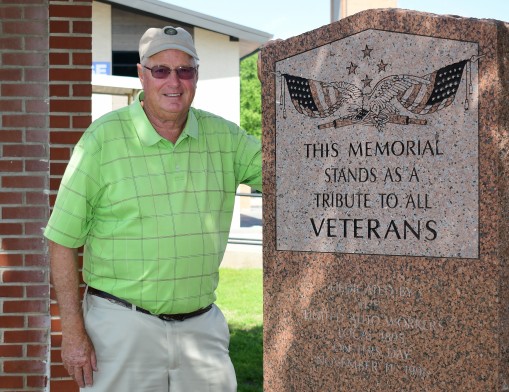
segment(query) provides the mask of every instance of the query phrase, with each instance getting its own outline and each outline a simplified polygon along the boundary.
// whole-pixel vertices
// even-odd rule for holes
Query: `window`
[[[112,74],[119,76],[138,77],[136,64],[139,63],[139,53],[136,51],[112,51],[112,63],[113,61]]]

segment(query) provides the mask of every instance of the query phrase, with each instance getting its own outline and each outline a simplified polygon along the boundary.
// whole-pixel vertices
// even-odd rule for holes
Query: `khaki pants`
[[[207,313],[181,322],[177,321],[166,322],[154,317],[111,303],[107,300],[87,294],[84,303],[85,326],[94,345],[98,361],[98,371],[94,373],[94,385],[81,390],[88,392],[230,392],[236,392],[236,381],[235,372],[229,356],[229,331],[223,314],[215,305]]]

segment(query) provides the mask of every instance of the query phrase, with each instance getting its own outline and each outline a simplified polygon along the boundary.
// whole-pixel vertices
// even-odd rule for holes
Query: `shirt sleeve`
[[[47,238],[61,245],[71,248],[78,248],[84,244],[91,225],[94,208],[94,203],[100,191],[100,149],[93,133],[86,132],[76,146],[62,179],[53,211],[44,232]]]
[[[244,130],[240,129],[238,146],[236,156],[235,170],[239,184],[242,183],[250,186],[259,191],[262,191],[262,161],[261,144],[259,140],[252,136],[247,134]]]

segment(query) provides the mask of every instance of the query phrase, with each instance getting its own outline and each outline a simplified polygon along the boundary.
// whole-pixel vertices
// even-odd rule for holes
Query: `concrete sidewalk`
[[[262,212],[261,199],[253,199],[248,207],[239,207],[239,214],[236,221],[234,220],[230,233],[230,241],[227,246],[221,266],[227,268],[262,268]],[[235,242],[247,242],[247,244],[239,244]]]
[[[226,268],[262,268],[263,264],[262,259],[262,245],[248,245],[232,244],[228,244],[226,250],[221,266],[221,267]]]

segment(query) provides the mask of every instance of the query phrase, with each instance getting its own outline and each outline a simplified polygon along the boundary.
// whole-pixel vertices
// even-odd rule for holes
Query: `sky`
[[[170,3],[185,8],[259,30],[272,34],[277,38],[285,39],[314,29],[330,23],[330,0],[258,0],[254,1],[238,0],[162,0]],[[505,0],[398,0],[398,7],[408,9],[439,14],[450,14],[468,17],[497,19],[509,22],[509,1]]]

